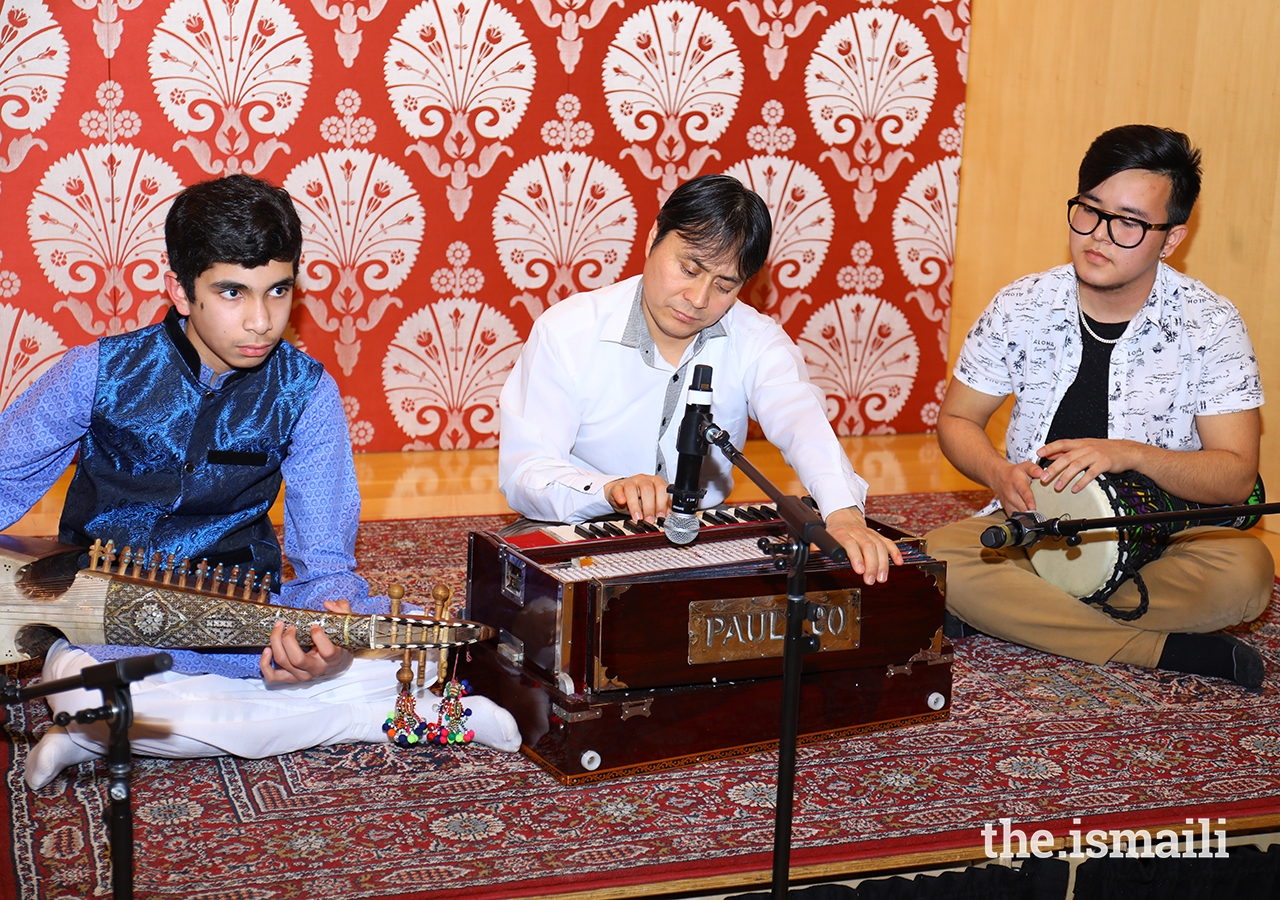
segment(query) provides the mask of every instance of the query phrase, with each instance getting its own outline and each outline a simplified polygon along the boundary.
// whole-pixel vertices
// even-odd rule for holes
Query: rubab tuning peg
[[[398,642],[398,623],[393,619],[401,614],[401,605],[405,592],[404,586],[397,584],[391,584],[388,589],[388,595],[390,602],[390,610],[393,620],[390,625],[390,643],[394,644]],[[411,650],[407,648],[402,652],[402,661],[396,677],[400,685],[400,691],[405,692],[409,690],[409,685],[414,679]],[[407,633],[410,626],[406,625]],[[408,640],[408,632],[405,639]]]
[[[432,587],[432,598],[434,602],[434,615],[437,620],[444,620],[448,618],[449,606],[452,595],[452,589],[445,584],[439,583]],[[449,649],[443,646],[438,649],[437,675],[435,683],[432,687],[432,691],[437,694],[443,696],[444,690],[444,685],[447,679]],[[419,673],[419,686],[423,683],[423,678],[421,662],[425,661],[425,649],[421,653]]]

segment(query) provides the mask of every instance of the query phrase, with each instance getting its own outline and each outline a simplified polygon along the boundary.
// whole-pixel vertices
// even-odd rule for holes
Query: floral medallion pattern
[[[533,315],[574,293],[606,286],[621,278],[637,229],[636,208],[620,174],[608,164],[582,153],[547,153],[526,163],[512,175],[493,212],[494,238],[506,277],[523,292],[512,302],[523,302]],[[532,291],[546,291],[535,296]]]
[[[762,194],[775,227],[764,269],[741,293],[798,341],[841,434],[935,428],[946,364],[972,0],[470,0],[0,0],[0,205],[17,224],[0,246],[0,403],[6,404],[70,346],[157,322],[166,309],[164,219],[173,196],[186,185],[236,172],[284,185],[296,200],[306,234],[296,300],[285,338],[317,357],[338,382],[353,448],[362,452],[493,446],[499,433],[498,391],[535,319],[563,298],[637,273],[646,257],[645,238],[660,204],[679,183],[701,174],[731,172]]]
[[[685,0],[663,0],[632,15],[617,33],[604,60],[605,95],[613,122],[623,139],[631,142],[622,154],[632,156],[642,175],[660,182],[658,197],[660,204],[681,181],[700,175],[709,158],[720,158],[712,145],[725,131],[733,118],[744,82],[744,65],[727,25],[704,8]]]
[[[920,170],[913,178],[898,201],[893,219],[893,238],[899,264],[906,279],[919,289],[909,293],[906,299],[918,301],[926,318],[941,323],[939,331],[940,350],[945,359],[948,349],[948,331],[951,283],[953,279],[955,230],[958,207],[960,157],[946,157]]]
[[[66,349],[61,340],[49,324],[28,312],[5,303],[0,303],[0,405],[6,406],[51,366]],[[0,283],[6,273],[0,271]]]
[[[8,142],[0,161],[0,173],[12,171],[19,165],[34,144],[46,150],[48,144],[35,136],[52,118],[65,88],[69,64],[69,47],[61,29],[44,2],[16,2],[5,0],[0,6],[0,140]]]
[[[63,158],[49,168],[30,201],[26,217],[32,246],[47,278],[63,298],[55,303],[52,310],[67,309],[88,335],[116,334],[150,324],[163,304],[163,220],[170,201],[181,188],[176,172],[164,161],[143,150],[124,144],[93,144]]]
[[[231,3],[220,0],[175,0],[164,15],[147,50],[154,92],[166,117],[186,138],[180,142],[207,174],[259,173],[275,153],[287,149],[277,138],[286,132],[298,116],[311,81],[313,59],[304,33],[288,8],[277,0]],[[215,129],[213,144],[194,136]]]
[[[898,415],[908,399],[919,365],[919,347],[905,314],[895,306],[872,295],[846,295],[823,306],[809,318],[798,340],[814,382],[826,392],[829,416],[839,435],[894,433],[896,429],[888,423]]]
[[[501,386],[519,354],[520,339],[508,318],[471,297],[444,298],[405,319],[383,361],[383,381],[388,401],[399,427],[409,436],[444,449],[495,446],[498,427],[497,402]]]
[[[321,329],[339,334],[334,349],[344,375],[351,375],[357,365],[361,344],[356,334],[375,328],[389,306],[401,306],[401,301],[390,293],[404,281],[416,258],[423,235],[425,212],[403,169],[389,161],[363,150],[333,149],[303,162],[283,182],[299,209],[306,243],[299,279],[303,304]],[[364,292],[381,293],[369,299]]]
[[[805,72],[805,90],[815,132],[833,148],[821,156],[833,162],[844,179],[855,183],[855,204],[862,222],[868,221],[877,199],[875,184],[891,180],[901,163],[915,159],[905,148],[917,138],[928,119],[937,89],[938,76],[932,53],[919,26],[901,15],[872,7],[844,17],[826,31]],[[849,144],[851,153],[841,148]]]
[[[770,211],[773,227],[772,239],[765,265],[748,290],[746,300],[785,324],[799,304],[812,302],[812,298],[801,290],[814,280],[823,265],[834,229],[834,209],[820,177],[809,167],[786,156],[778,155],[794,145],[795,137],[792,129],[780,125],[784,111],[781,103],[771,99],[763,108],[764,126],[755,126],[748,133],[748,141],[752,146],[771,151],[770,155],[754,157],[731,166],[727,171],[761,196]],[[792,292],[783,297],[784,289]]]
[[[445,0],[427,0],[406,15],[386,53],[384,69],[388,95],[400,124],[409,135],[420,140],[408,150],[417,153],[433,176],[450,181],[446,193],[455,219],[461,221],[469,208],[472,191],[469,180],[486,175],[500,155],[512,155],[514,151],[501,142],[515,131],[529,103],[535,81],[536,58],[515,16],[495,2],[459,3],[456,8],[446,8]]]

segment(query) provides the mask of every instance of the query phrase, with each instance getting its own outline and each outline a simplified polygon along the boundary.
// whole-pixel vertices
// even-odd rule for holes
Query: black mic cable
[[[665,517],[663,528],[669,540],[676,545],[690,544],[697,536],[700,524],[696,514],[699,502],[707,491],[700,486],[702,461],[709,451],[709,445],[704,434],[705,423],[710,421],[712,367],[705,365],[696,365],[687,395],[686,410],[678,432],[676,445],[678,460],[675,480],[667,487],[672,499],[670,511]]]
[[[981,543],[985,548],[996,549],[1015,546],[1028,546],[1037,542],[1045,535],[1043,525],[1047,520],[1043,514],[1035,510],[1024,512],[1015,512],[1001,525],[991,526],[984,530],[981,536]]]

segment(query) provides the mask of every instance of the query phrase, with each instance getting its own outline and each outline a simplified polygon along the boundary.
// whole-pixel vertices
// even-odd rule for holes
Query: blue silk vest
[[[184,332],[175,309],[171,309],[163,322],[131,333],[100,339],[96,392],[90,427],[80,442],[77,469],[67,493],[58,539],[87,547],[96,539],[113,540],[118,551],[125,546],[182,558],[254,569],[259,578],[268,571],[279,585],[282,556],[268,513],[283,483],[279,466],[288,452],[292,432],[323,371],[321,364],[283,342],[256,368],[234,371],[217,391],[200,383],[200,358]]]

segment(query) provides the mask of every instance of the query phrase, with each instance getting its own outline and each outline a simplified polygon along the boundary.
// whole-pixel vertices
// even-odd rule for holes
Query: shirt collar
[[[1143,306],[1136,315],[1158,324],[1163,314],[1166,298],[1177,291],[1178,285],[1174,276],[1175,271],[1163,262],[1158,262],[1157,274],[1150,293]],[[1078,305],[1078,281],[1073,265],[1069,263],[1063,267],[1066,277],[1054,294],[1052,305],[1054,309],[1064,310]]]
[[[1164,314],[1164,308],[1167,298],[1171,296],[1177,291],[1178,285],[1175,276],[1175,271],[1162,261],[1157,263],[1157,273],[1151,294],[1148,298],[1141,312],[1150,321],[1154,324],[1159,324]]]
[[[627,317],[626,323],[618,342],[625,346],[637,349],[647,364],[653,367],[656,356],[656,346],[645,318],[642,303],[642,278],[637,283]],[[698,332],[691,346],[691,351],[687,349],[684,357],[697,356],[710,338],[728,336],[726,324],[732,309],[714,324]]]
[[[171,306],[163,321],[163,327],[175,349],[195,380],[203,386],[214,389],[220,389],[233,381],[248,375],[248,370],[233,369],[221,374],[217,374],[200,360],[199,354],[185,333],[186,319],[180,315],[175,307]]]

